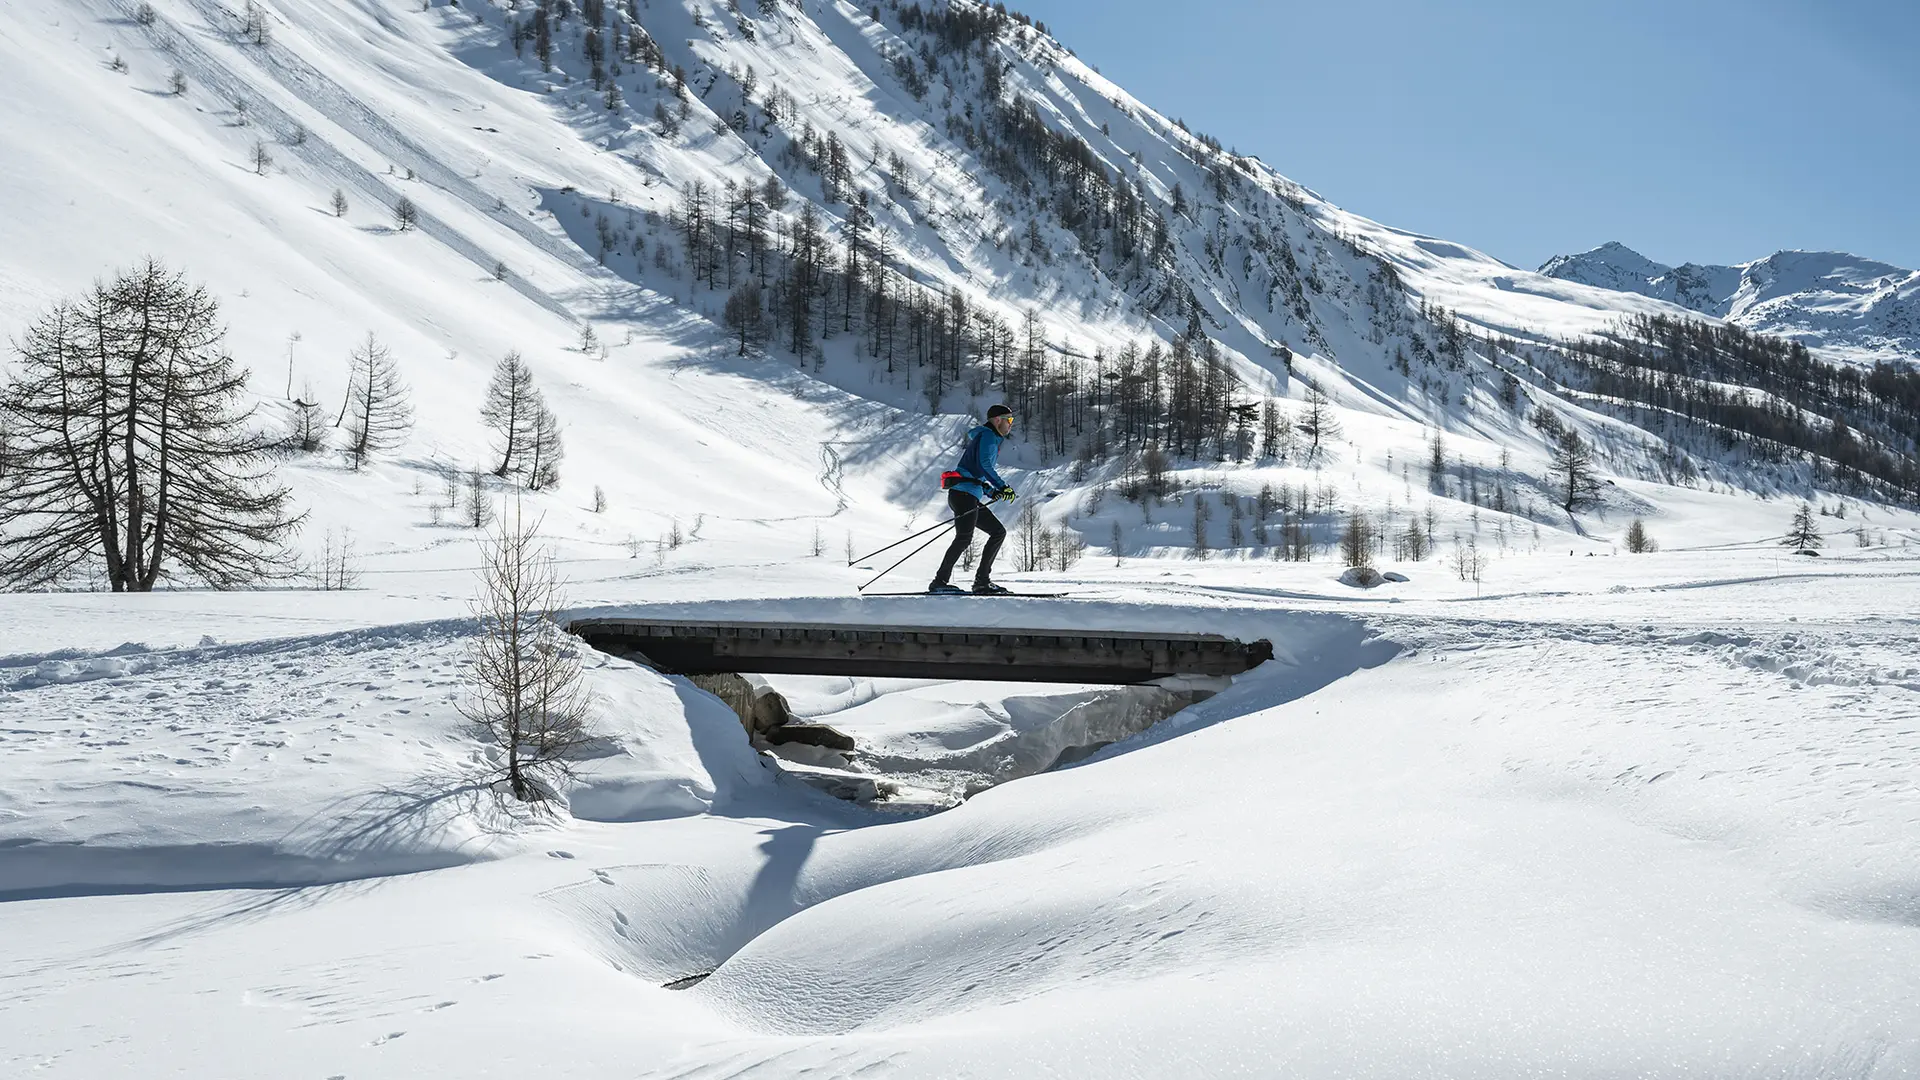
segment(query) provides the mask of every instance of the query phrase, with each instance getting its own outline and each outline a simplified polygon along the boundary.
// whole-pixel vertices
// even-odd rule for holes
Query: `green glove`
[[[1012,486],[1003,486],[995,492],[995,498],[999,501],[1011,501],[1017,499],[1017,493]]]

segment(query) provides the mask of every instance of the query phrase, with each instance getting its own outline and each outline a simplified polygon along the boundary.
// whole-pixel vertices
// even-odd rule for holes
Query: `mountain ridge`
[[[1797,341],[1849,362],[1866,366],[1879,362],[1920,363],[1920,272],[1838,251],[1781,250],[1761,259],[1730,265],[1681,264],[1673,267],[1651,260],[1616,240],[1579,254],[1555,256],[1538,269],[1542,275],[1658,299],[1753,330]]]

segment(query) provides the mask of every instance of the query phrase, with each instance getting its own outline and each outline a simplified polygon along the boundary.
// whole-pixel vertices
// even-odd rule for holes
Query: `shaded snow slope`
[[[1920,357],[1920,273],[1840,252],[1783,251],[1753,262],[1727,266],[1689,264],[1673,267],[1656,263],[1615,241],[1587,252],[1555,257],[1540,268],[1540,274],[1563,280],[1647,296],[1741,325],[1748,329],[1799,341],[1831,356],[1867,365],[1879,361],[1913,362]]]

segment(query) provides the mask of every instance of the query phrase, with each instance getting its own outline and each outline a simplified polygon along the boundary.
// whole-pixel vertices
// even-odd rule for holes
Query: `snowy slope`
[[[1920,355],[1920,272],[1837,252],[1783,251],[1753,262],[1727,266],[1689,264],[1673,267],[1659,264],[1618,243],[1613,241],[1585,253],[1554,257],[1540,268],[1540,274],[1563,280],[1652,297],[1758,331],[1799,341],[1834,357],[1865,365],[1881,361],[1911,363]]]

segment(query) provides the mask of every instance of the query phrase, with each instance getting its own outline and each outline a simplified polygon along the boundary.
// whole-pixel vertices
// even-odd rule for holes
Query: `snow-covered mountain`
[[[210,284],[264,401],[340,397],[349,348],[371,330],[391,346],[421,399],[404,467],[445,472],[489,456],[477,409],[488,370],[507,349],[523,350],[572,437],[560,489],[652,492],[623,528],[656,536],[677,516],[812,507],[822,473],[871,481],[882,502],[936,500],[925,470],[988,399],[1010,395],[1028,416],[1021,465],[1056,469],[1074,458],[1124,471],[1148,444],[1166,450],[1177,470],[1310,457],[1252,453],[1240,410],[1275,401],[1287,416],[1311,384],[1362,427],[1453,433],[1463,469],[1499,466],[1508,492],[1541,471],[1557,416],[1600,443],[1617,473],[1697,476],[1687,455],[1724,457],[1722,422],[1649,400],[1628,407],[1567,344],[1619,333],[1625,320],[1695,318],[1674,302],[1518,270],[1467,247],[1365,220],[1136,100],[1021,16],[979,4],[670,0],[396,6],[381,0],[275,0],[232,9],[215,0],[28,0],[7,6],[1,90],[36,107],[2,116],[0,330],[13,337],[48,303],[141,254],[157,254]],[[671,499],[609,432],[655,431],[686,451]],[[767,361],[741,359],[724,308],[750,279]],[[1792,430],[1764,434],[1812,453],[1836,405],[1818,396],[1793,401]],[[887,450],[854,450],[816,393],[886,429]],[[1734,470],[1743,487],[1792,483],[1771,450]],[[1881,412],[1847,420],[1894,455],[1911,451]],[[324,470],[312,496],[322,522],[335,489]],[[780,418],[761,430],[732,414],[746,406]],[[1864,459],[1845,464],[1896,484],[1900,474]],[[405,197],[419,225],[397,229],[391,210]],[[749,460],[767,487],[734,481]],[[1650,329],[1636,347],[1652,357],[1664,348]],[[1095,537],[1109,522],[1074,523]]]
[[[1540,267],[1540,273],[1554,278],[1656,298],[1760,332],[1799,341],[1830,356],[1867,366],[1880,361],[1912,364],[1920,359],[1920,272],[1839,252],[1781,251],[1760,260],[1729,266],[1688,263],[1675,267],[1654,262],[1616,241],[1580,254],[1556,256]]]

